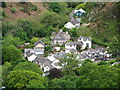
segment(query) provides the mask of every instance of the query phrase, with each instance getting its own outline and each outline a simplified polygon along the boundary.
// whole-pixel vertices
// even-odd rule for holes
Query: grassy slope
[[[42,12],[45,11],[46,11],[46,9],[42,3],[38,3],[34,2],[35,3],[30,2],[32,3],[27,3],[23,4],[16,2],[12,3],[8,2],[10,3],[7,2],[7,8],[3,8],[3,10],[4,10],[6,14],[6,19],[5,17],[4,21],[8,21],[15,22],[19,19],[30,19],[28,18],[33,19],[38,19],[38,17],[40,17]],[[25,12],[20,10],[20,8],[25,7],[23,6],[27,6],[27,8],[30,12],[30,16],[29,14]],[[32,7],[32,5],[38,6],[36,7],[38,8],[37,11],[30,11],[29,9],[33,8]],[[16,13],[12,13],[11,10],[12,7],[16,8]]]

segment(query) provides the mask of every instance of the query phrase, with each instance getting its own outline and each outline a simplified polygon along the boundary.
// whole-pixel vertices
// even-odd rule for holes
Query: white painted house
[[[76,14],[80,14],[77,12],[81,12],[79,13],[83,14],[85,13],[85,9],[84,11],[81,7],[79,10],[74,10],[75,15]]]
[[[34,53],[38,55],[44,54],[44,50],[45,46],[43,42],[41,41],[37,41],[36,43],[35,41],[34,48]]]
[[[36,55],[35,55],[33,50],[29,50],[25,53],[25,57],[29,60],[27,61],[31,61],[31,62],[38,56]]]
[[[82,48],[83,49],[87,48],[85,47],[91,48],[92,45],[91,38],[89,37],[80,36],[78,39],[79,43],[81,41],[83,43]]]
[[[71,29],[76,27],[76,28],[80,27],[80,22],[77,20],[73,18],[69,21],[71,22],[67,22],[64,26],[65,27],[68,29]]]

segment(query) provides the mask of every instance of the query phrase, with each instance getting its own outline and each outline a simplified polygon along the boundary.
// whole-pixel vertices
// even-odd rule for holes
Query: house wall
[[[71,29],[75,27],[71,22],[69,22],[65,24],[64,27],[69,28],[67,29]]]
[[[53,53],[52,55],[47,57],[50,61],[53,61],[57,58],[54,58]]]
[[[39,55],[44,54],[44,50],[43,52],[35,52],[36,55]]]
[[[89,44],[88,48],[91,48],[92,44],[91,41],[88,40],[88,39],[85,41],[83,41],[83,37],[81,40],[78,39],[78,41],[81,41],[83,42],[82,49],[85,49],[87,45],[87,42]]]
[[[37,56],[33,54],[33,56],[32,54],[29,58],[28,56],[28,61],[31,61],[32,62]]]
[[[58,65],[56,66],[53,64],[61,62],[59,60],[55,60],[54,63],[53,61],[51,65],[55,68],[59,69],[62,68],[62,67]]]
[[[50,70],[51,69],[47,66],[44,67],[44,72],[46,72]]]
[[[66,45],[65,43],[65,48],[68,49],[75,49],[76,51],[76,45]]]
[[[40,44],[39,44],[33,48],[37,49],[44,49],[44,45]]]

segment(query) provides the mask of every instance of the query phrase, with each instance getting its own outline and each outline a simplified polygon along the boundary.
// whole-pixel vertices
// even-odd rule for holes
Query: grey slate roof
[[[45,66],[47,66],[51,69],[54,67],[52,66],[50,61],[48,60],[47,60],[43,63],[45,68]]]
[[[52,39],[57,40],[67,40],[70,35],[65,33],[66,32],[60,31],[55,35],[56,36]]]
[[[26,52],[27,57],[29,57],[35,53],[31,53],[30,50]]]
[[[39,40],[39,41],[36,42],[35,41],[34,46],[36,46],[40,43],[45,46],[43,42]]]
[[[70,20],[70,22],[74,25],[75,25],[79,23],[77,20],[73,18],[73,19]]]
[[[83,37],[83,41],[86,41],[88,39],[90,42],[91,40],[91,38],[89,37],[79,36],[81,37],[77,38],[81,40]]]
[[[24,53],[28,52],[30,50],[34,50],[32,49],[24,49]]]
[[[80,45],[84,44],[80,41],[81,42],[67,42],[66,45]]]
[[[43,64],[46,60],[47,62],[47,58],[45,58],[37,56],[34,60],[34,62],[40,63]]]

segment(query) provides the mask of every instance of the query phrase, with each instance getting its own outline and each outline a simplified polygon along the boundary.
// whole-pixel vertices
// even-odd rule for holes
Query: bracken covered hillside
[[[113,37],[118,37],[119,34],[117,33],[119,32],[118,29],[119,31],[118,27],[120,23],[118,20],[119,15],[118,17],[119,10],[118,12],[119,9],[118,8],[120,7],[120,3],[108,2],[110,3],[87,3],[85,7],[85,8],[88,12],[83,20],[84,21],[88,22],[90,23],[89,27],[92,33],[92,36],[96,38],[96,39],[100,39],[101,41],[107,43],[105,42],[109,42],[112,41]]]

